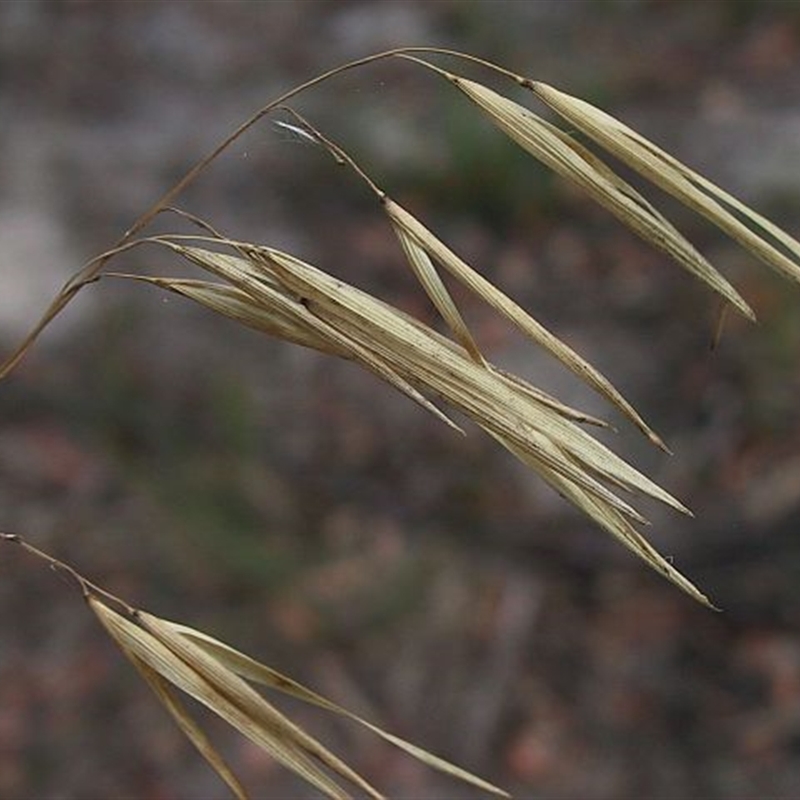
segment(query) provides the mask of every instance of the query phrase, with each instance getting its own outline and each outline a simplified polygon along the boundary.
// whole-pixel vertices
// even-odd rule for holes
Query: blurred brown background
[[[717,306],[705,290],[496,133],[445,84],[410,64],[382,63],[342,77],[300,98],[295,105],[352,152],[383,186],[421,215],[462,254],[610,375],[676,452],[665,458],[626,425],[610,440],[616,449],[690,505],[698,518],[682,519],[654,506],[649,536],[726,611],[713,615],[647,570],[472,427],[464,440],[354,367],[260,337],[144,286],[108,282],[92,287],[67,309],[0,391],[0,529],[17,531],[136,605],[215,634],[417,743],[484,775],[523,798],[791,798],[800,795],[800,369],[800,290],[778,280],[712,228],[654,192],[648,193],[740,288],[761,319],[757,328],[731,319],[717,352],[708,349]],[[0,3],[0,344],[7,353],[70,273],[117,238],[141,211],[238,122],[282,90],[340,62],[398,44],[431,44],[467,50],[601,104],[783,225],[800,234],[800,3],[629,0],[513,2],[21,2]],[[0,796],[6,799],[224,797],[221,786],[85,609],[76,590],[8,544],[0,555]],[[180,201],[231,235],[281,246],[430,320],[431,316],[382,218],[362,187],[314,150],[265,121],[220,159]],[[285,708],[395,798],[465,798],[477,795],[312,710]],[[467,303],[467,315],[490,357],[572,402],[615,419],[598,400],[484,309]],[[213,733],[258,798],[304,798],[315,794],[211,719]],[[143,249],[118,264],[132,271],[175,271]]]

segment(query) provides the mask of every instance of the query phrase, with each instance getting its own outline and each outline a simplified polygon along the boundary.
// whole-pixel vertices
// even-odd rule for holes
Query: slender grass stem
[[[166,208],[172,205],[176,198],[232,144],[270,112],[298,95],[350,70],[393,57],[419,52],[437,53],[457,56],[481,63],[481,59],[451,50],[416,46],[391,49],[356,59],[328,70],[290,89],[260,108],[220,141],[213,149],[190,168],[173,186],[142,214],[109,250],[91,259],[67,281],[36,324],[17,347],[0,365],[0,379],[6,377],[24,357],[43,331],[83,287],[93,282],[110,258],[123,250],[124,246]],[[494,66],[484,61],[484,66]]]

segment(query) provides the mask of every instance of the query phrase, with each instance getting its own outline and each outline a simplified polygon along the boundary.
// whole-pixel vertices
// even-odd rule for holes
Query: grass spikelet
[[[572,503],[620,542],[624,546],[641,558],[653,569],[701,604],[713,609],[717,610],[708,597],[654,549],[646,539],[633,527],[628,519],[610,504],[605,503],[573,482],[565,480],[562,475],[546,466],[534,462],[527,453],[517,450],[514,445],[500,441],[525,463],[537,470],[543,479],[565,498]]]
[[[248,793],[222,757],[213,746],[205,733],[189,714],[170,684],[164,677],[136,654],[125,641],[125,637],[118,633],[114,639],[121,649],[156,695],[158,699],[175,720],[183,732],[213,769],[228,787],[237,800],[248,800]],[[109,633],[117,627],[107,620],[105,626]],[[127,622],[122,616],[118,625],[123,625]],[[95,615],[102,618],[103,612],[98,610]]]
[[[394,229],[407,261],[419,283],[457,340],[477,363],[485,364],[483,357],[456,304],[440,276],[426,249],[401,226],[395,225],[392,220]],[[306,139],[320,145],[331,154],[338,164],[348,166],[361,178],[384,205],[389,202],[387,196],[346,151],[316,128],[304,117],[293,109],[288,107],[283,109],[295,118],[300,126],[288,125],[290,129],[301,132]]]
[[[621,522],[610,527],[607,519],[625,519],[644,524],[643,516],[613,491],[617,488],[649,495],[687,514],[682,504],[587,433],[555,404],[549,403],[523,381],[510,378],[486,362],[477,363],[462,345],[443,336],[384,302],[287,253],[272,248],[223,239],[214,241],[235,251],[236,255],[219,253],[186,242],[194,237],[158,237],[149,241],[166,246],[209,272],[233,282],[234,294],[207,284],[147,278],[161,287],[180,292],[232,318],[246,318],[249,325],[280,336],[291,326],[284,338],[352,359],[381,376],[389,375],[397,388],[411,387],[426,403],[425,394],[438,396],[454,408],[466,414],[590,516],[620,538]],[[703,595],[650,549],[643,548],[635,537],[626,537],[626,545],[695,598],[707,603]],[[278,310],[279,323],[268,322],[274,308]]]
[[[286,109],[295,117],[307,137],[318,143],[331,153],[338,163],[347,165],[364,181],[378,198],[416,276],[456,338],[477,363],[487,366],[473,338],[433,264],[433,259],[463,285],[510,321],[523,332],[613,404],[657,446],[668,452],[665,444],[606,377],[532,317],[515,302],[457,255],[413,215],[389,197],[367,174],[346,151],[323,134],[293,109]]]
[[[510,797],[504,790],[445,760],[382,729],[275,670],[201,631],[130,608],[127,616],[117,612],[90,593],[86,598],[90,608],[114,641],[133,664],[184,732],[239,800],[246,800],[249,795],[174,693],[176,687],[206,706],[284,765],[329,797],[341,800],[351,797],[319,765],[351,783],[376,800],[383,800],[379,792],[327,749],[279,712],[248,684],[257,683],[353,721],[431,768],[497,796]]]
[[[622,395],[607,378],[565,343],[532,317],[519,305],[464,261],[417,219],[400,205],[387,198],[384,205],[394,227],[429,253],[458,280],[511,322],[527,336],[545,349],[571,371],[601,394],[613,404],[657,446],[666,451],[667,447],[636,410]]]
[[[348,800],[351,796],[331,775],[343,779],[374,800],[383,800],[383,795],[328,749],[276,709],[249,684],[257,683],[351,720],[431,768],[495,796],[510,797],[504,790],[445,760],[384,730],[279,672],[199,630],[138,610],[84,577],[71,566],[30,544],[17,534],[0,532],[0,542],[15,544],[78,585],[89,608],[124,655],[128,658],[187,737],[228,787],[237,800],[248,800],[249,794],[187,710],[175,690],[179,690],[208,708],[274,758],[332,800]]]
[[[175,633],[154,616],[139,611],[136,623],[119,614],[91,596],[88,604],[105,628],[126,654],[130,653],[151,670],[213,711],[281,763],[329,797],[338,800],[347,800],[349,796],[319,765],[323,765],[339,776],[351,782],[376,800],[381,800],[381,794],[322,745],[281,714],[237,675],[187,640]]]
[[[757,258],[791,280],[800,283],[800,243],[773,223],[693,170],[640,134],[604,111],[585,101],[538,81],[524,81],[534,94],[570,123],[649,180],[707,219],[747,249]],[[748,222],[783,246],[794,258],[789,257],[731,213],[724,205],[737,212]]]
[[[475,361],[480,364],[486,364],[468,328],[433,264],[426,250],[402,227],[396,227],[395,229],[407,258],[420,282],[456,338]]]
[[[191,279],[177,279],[109,272],[104,277],[128,279],[150,284],[190,299],[207,308],[255,330],[280,339],[349,360],[353,360],[346,350],[323,338],[312,330],[301,327],[281,313],[279,306],[267,309],[246,293],[230,285]],[[485,368],[516,391],[523,393],[532,401],[548,408],[566,419],[599,427],[609,427],[605,421],[587,413],[567,405],[516,375],[510,374],[484,360]],[[384,304],[386,308],[404,319],[408,324],[421,326],[426,335],[436,340],[438,344],[452,352],[459,353],[458,344],[400,310]],[[383,303],[377,297],[374,302]]]
[[[319,348],[324,352],[334,352],[357,361],[412,399],[450,427],[462,433],[460,428],[391,367],[387,360],[375,355],[369,347],[353,338],[348,332],[333,327],[326,321],[309,310],[309,298],[281,287],[269,273],[247,259],[190,246],[162,237],[157,242],[172,249],[188,260],[228,281],[255,302],[250,304],[248,325],[269,331],[272,321],[266,321],[263,312],[260,316],[255,312],[258,306],[270,316],[277,308],[280,325],[289,326],[287,339],[311,345],[320,338],[325,344]],[[156,279],[163,287],[188,295],[194,293],[199,301],[207,305],[226,306],[225,315],[234,318],[243,312],[242,303],[236,296],[226,297],[208,284],[199,290],[205,296],[201,298],[197,286],[183,284],[169,285],[169,279]]]
[[[490,793],[505,797],[509,796],[505,791],[462,769],[384,730],[311,690],[296,681],[205,633],[183,625],[162,620],[162,623],[206,652],[218,662],[248,681],[261,684],[302,701],[316,706],[351,720],[433,768]]]
[[[606,208],[644,240],[665,252],[724,298],[745,317],[755,320],[754,312],[734,288],[691,244],[679,231],[639,193],[615,174],[610,168],[574,139],[528,109],[479,83],[443,70],[419,59],[413,59],[442,75],[474,102],[499,128],[524,149],[555,172],[580,186],[597,202]]]

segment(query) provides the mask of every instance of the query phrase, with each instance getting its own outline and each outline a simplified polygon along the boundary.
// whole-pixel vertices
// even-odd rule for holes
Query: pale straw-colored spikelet
[[[154,240],[233,285],[216,288],[214,284],[147,278],[163,287],[183,294],[227,316],[274,335],[355,361],[389,382],[442,419],[449,420],[425,395],[438,397],[473,420],[565,496],[658,571],[705,604],[709,601],[687,580],[632,532],[629,524],[646,522],[639,512],[615,492],[615,488],[649,495],[687,514],[687,509],[667,492],[624,461],[575,422],[581,415],[550,400],[520,379],[506,375],[481,358],[479,362],[463,346],[378,299],[300,259],[273,248],[226,240],[217,241],[237,254],[224,254],[191,244],[180,238],[160,237]],[[413,240],[426,242],[426,249],[439,256],[428,235],[409,223],[409,216],[392,203],[386,209]],[[273,311],[277,311],[277,322],[269,321]]]
[[[754,320],[755,315],[746,302],[732,286],[694,247],[682,234],[636,190],[613,173],[610,169],[578,142],[528,109],[481,84],[446,72],[446,77],[480,107],[498,127],[517,143],[555,172],[579,185],[597,202],[606,208],[646,241],[665,252],[727,300],[744,316]]]
[[[91,593],[87,599],[90,608],[114,641],[134,665],[182,730],[239,800],[247,800],[247,792],[176,695],[175,688],[208,708],[280,763],[333,800],[348,800],[351,796],[337,778],[350,784],[375,800],[383,800],[383,795],[330,750],[280,712],[249,684],[256,683],[351,720],[430,767],[491,794],[508,797],[505,791],[461,768],[380,728],[286,676],[205,633],[142,611],[129,609],[127,614],[120,613]]]
[[[541,82],[530,81],[526,84],[542,100],[574,126],[649,180],[674,196],[688,207],[701,214],[746,248],[755,256],[784,276],[796,282],[800,282],[800,243],[776,225],[702,176],[614,117],[587,102]],[[791,256],[782,252],[750,226],[760,230],[786,249]],[[731,209],[739,213],[743,219],[735,217]]]

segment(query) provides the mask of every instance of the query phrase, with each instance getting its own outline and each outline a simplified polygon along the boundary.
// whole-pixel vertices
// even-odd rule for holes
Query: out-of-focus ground
[[[444,83],[410,64],[391,63],[348,74],[298,100],[296,105],[353,152],[386,188],[424,217],[468,259],[609,374],[673,448],[673,458],[654,451],[626,425],[608,441],[696,511],[691,520],[651,507],[651,539],[725,610],[718,615],[699,607],[628,555],[473,427],[462,439],[354,367],[260,337],[144,286],[109,282],[90,287],[53,325],[23,365],[0,388],[0,529],[17,531],[134,604],[214,633],[409,739],[487,776],[522,798],[793,798],[800,790],[800,290],[775,277],[709,226],[651,192],[695,243],[736,282],[761,319],[757,327],[730,319],[718,350],[709,350],[717,304],[701,286],[514,148]],[[434,44],[467,50],[600,103],[782,224],[800,234],[800,3],[740,2],[41,2],[0,3],[0,345],[8,353],[70,272],[116,239],[140,212],[237,123],[279,91],[340,62],[398,44]],[[225,792],[84,607],[72,585],[8,544],[0,551],[0,796],[9,800],[221,797]],[[358,184],[312,148],[265,122],[234,146],[180,201],[233,236],[280,245],[431,320],[378,209]],[[317,712],[287,706],[295,717],[395,798],[457,798],[477,795]],[[466,312],[490,358],[595,413],[609,414],[598,400],[484,309],[467,301]],[[212,732],[258,798],[312,797],[313,792],[211,719]],[[169,272],[174,265],[143,249],[118,264],[131,271]]]

